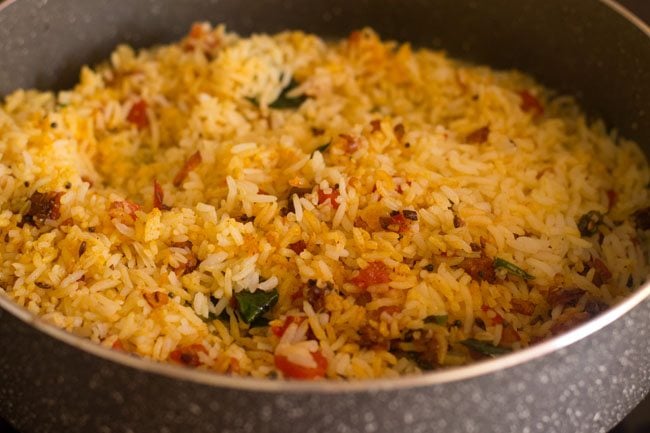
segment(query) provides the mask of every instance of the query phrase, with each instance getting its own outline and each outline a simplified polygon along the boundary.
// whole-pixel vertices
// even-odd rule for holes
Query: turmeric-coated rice
[[[459,365],[523,348],[579,325],[627,296],[650,276],[648,238],[650,226],[650,168],[639,146],[588,120],[570,97],[556,95],[519,72],[502,72],[449,59],[443,53],[382,40],[369,29],[354,32],[345,40],[329,42],[301,31],[243,37],[199,23],[179,43],[138,51],[120,45],[104,65],[82,69],[79,84],[67,92],[17,90],[0,107],[0,293],[51,323],[110,348],[153,359],[235,375],[305,379],[359,379],[394,376]]]

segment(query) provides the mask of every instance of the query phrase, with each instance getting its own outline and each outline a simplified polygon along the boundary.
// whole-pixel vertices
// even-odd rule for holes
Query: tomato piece
[[[200,352],[207,353],[207,351],[203,345],[199,344],[194,344],[182,347],[175,350],[170,353],[169,358],[176,362],[180,363],[187,366],[196,367],[201,364],[198,354]]]
[[[126,351],[122,342],[120,339],[117,339],[112,345],[111,347],[112,349],[117,351],[124,352]]]
[[[536,116],[544,114],[544,109],[539,99],[532,94],[526,90],[518,92],[521,99],[520,108],[525,112],[532,112]]]
[[[204,35],[205,31],[205,27],[203,23],[200,23],[196,22],[198,23],[193,23],[193,24],[190,31],[188,35],[191,38],[199,39],[200,38]]]
[[[360,270],[358,275],[350,280],[355,285],[363,289],[376,284],[387,283],[390,281],[389,268],[382,262],[376,261],[374,262],[370,262],[366,268]]]
[[[127,116],[127,120],[132,123],[136,125],[139,129],[143,129],[149,125],[149,120],[147,116],[147,102],[141,99],[134,103],[129,112]]]
[[[331,205],[334,209],[338,209],[339,204],[336,200],[340,194],[338,188],[332,188],[330,193],[326,193],[322,190],[318,188],[318,200],[319,204],[323,204],[329,200]]]
[[[316,363],[316,367],[307,367],[295,364],[289,361],[287,357],[280,355],[275,355],[274,359],[276,368],[282,372],[287,377],[297,379],[306,380],[320,378],[324,377],[327,369],[328,363],[326,358],[322,355],[320,351],[310,353]]]

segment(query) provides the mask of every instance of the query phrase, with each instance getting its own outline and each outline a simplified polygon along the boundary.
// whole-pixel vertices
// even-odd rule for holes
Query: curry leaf
[[[524,279],[527,280],[534,279],[534,277],[522,269],[515,265],[503,259],[499,258],[495,258],[493,264],[493,268],[503,268],[509,273]]]
[[[447,323],[448,319],[448,315],[444,314],[446,315],[431,315],[425,318],[424,321],[426,323],[434,323],[438,325],[443,325]]]
[[[312,158],[316,151],[321,152],[319,153],[324,153],[328,148],[331,144],[331,141],[328,142],[318,147],[312,152],[311,156]]]
[[[577,225],[581,235],[586,237],[594,235],[597,231],[599,226],[603,221],[603,216],[600,212],[596,211],[590,211],[579,218]]]
[[[297,108],[301,106],[303,102],[307,99],[307,95],[301,95],[293,97],[289,97],[288,94],[297,87],[298,87],[299,83],[292,78],[288,85],[283,89],[277,99],[270,104],[269,105],[270,108],[280,109],[284,109]]]
[[[493,356],[505,354],[511,352],[511,349],[494,346],[490,342],[473,339],[467,339],[459,342],[469,348],[484,355]]]
[[[255,292],[239,292],[234,295],[238,305],[238,313],[242,320],[248,324],[250,324],[271,308],[277,303],[279,297],[277,288],[267,292],[259,290]]]
[[[403,352],[403,356],[408,359],[415,363],[421,370],[425,371],[434,370],[435,366],[429,361],[422,358],[422,353],[416,352]]]

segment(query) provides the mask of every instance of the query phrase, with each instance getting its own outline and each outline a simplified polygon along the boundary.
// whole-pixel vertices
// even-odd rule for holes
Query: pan
[[[290,382],[228,377],[156,363],[105,349],[54,327],[0,296],[0,415],[24,432],[431,432],[605,432],[626,415],[650,389],[650,285],[646,282],[622,303],[569,332],[519,352],[471,365],[404,378],[355,382]],[[545,85],[576,96],[588,113],[616,126],[621,134],[640,143],[650,157],[650,30],[614,1],[576,0],[461,2],[450,0],[313,0],[146,0],[135,2],[124,0],[16,0],[0,4],[0,96],[18,88],[60,89],[74,84],[80,66],[104,59],[115,45],[125,42],[140,47],[177,40],[194,20],[222,23],[242,34],[298,28],[327,37],[341,37],[358,28],[370,25],[384,37],[447,50],[453,56],[499,68],[517,68],[532,74]]]

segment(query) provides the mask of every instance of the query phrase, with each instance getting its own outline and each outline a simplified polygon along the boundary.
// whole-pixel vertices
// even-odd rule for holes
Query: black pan
[[[604,432],[621,419],[650,390],[650,284],[646,283],[623,303],[570,332],[520,352],[465,367],[397,379],[346,383],[324,382],[302,383],[235,378],[155,363],[108,350],[46,324],[0,296],[0,414],[24,432],[390,432]],[[20,87],[61,88],[73,84],[81,65],[104,59],[114,46],[125,41],[139,47],[178,39],[195,19],[223,23],[242,34],[299,28],[326,36],[345,36],[350,30],[369,25],[383,36],[446,50],[453,56],[502,68],[515,67],[530,73],[548,86],[577,96],[590,115],[602,117],[627,137],[638,141],[650,156],[650,30],[610,0],[517,0],[464,1],[448,0],[139,0],[20,0],[0,5],[0,96]]]

